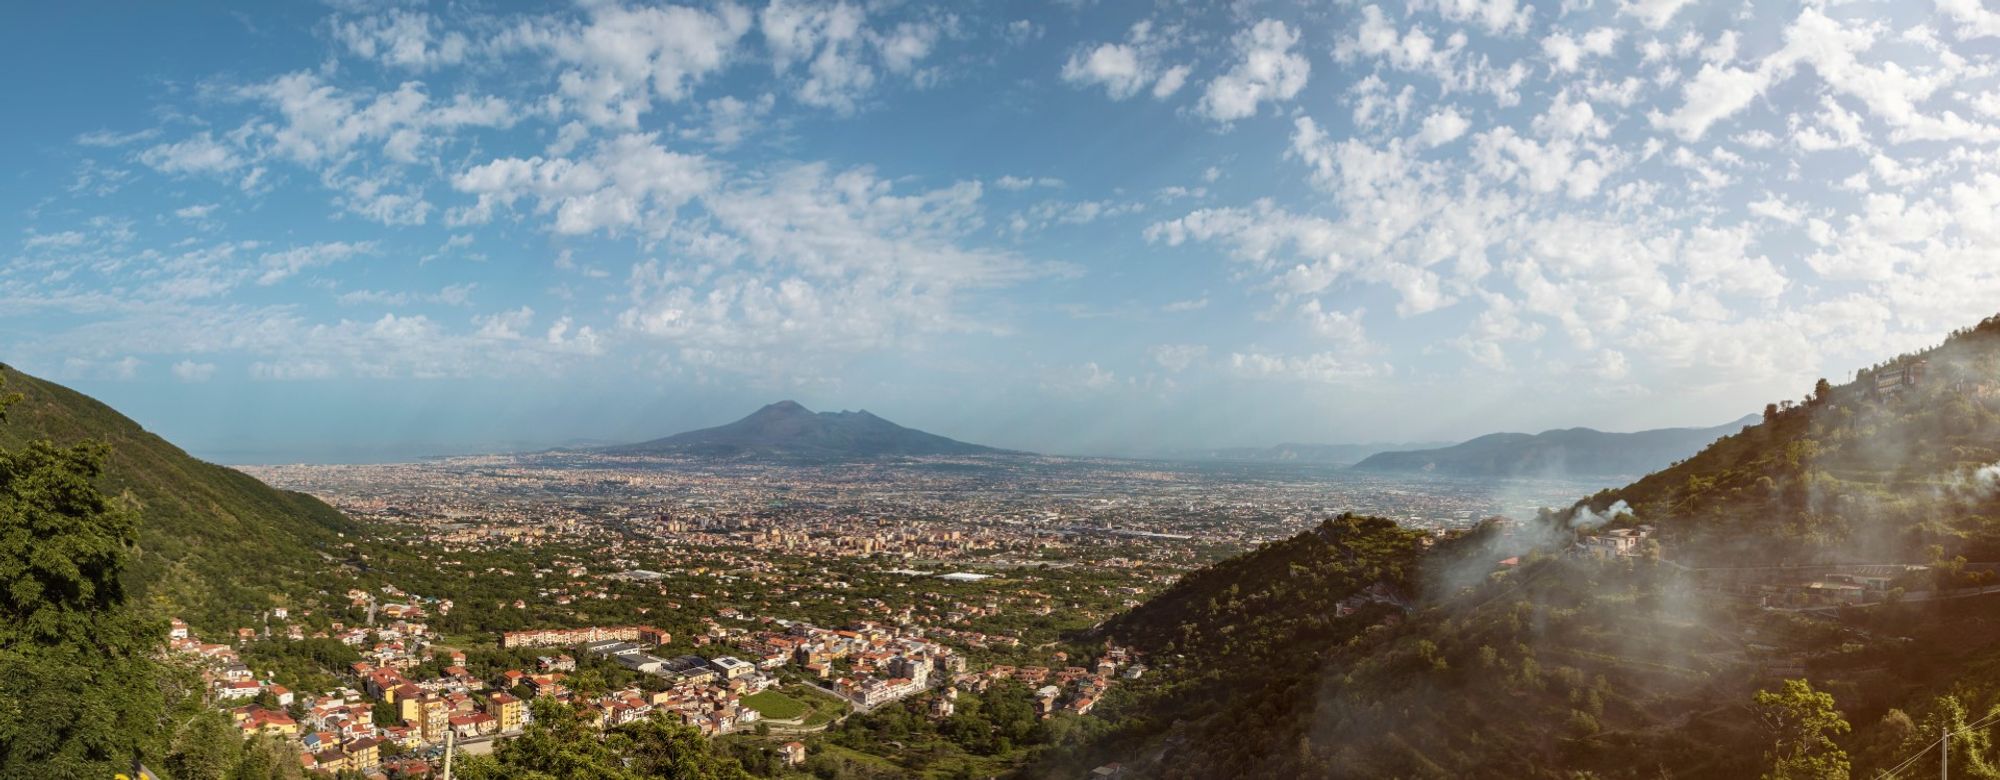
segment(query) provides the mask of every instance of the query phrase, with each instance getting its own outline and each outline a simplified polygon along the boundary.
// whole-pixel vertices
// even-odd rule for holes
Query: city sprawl
[[[308,492],[381,530],[326,556],[334,575],[303,583],[265,609],[244,612],[230,637],[199,637],[177,621],[172,647],[197,667],[240,729],[286,740],[309,768],[415,772],[442,763],[445,748],[483,753],[532,722],[531,703],[544,698],[579,704],[587,722],[605,730],[661,714],[712,736],[756,733],[753,748],[784,764],[805,761],[805,738],[900,701],[939,722],[973,699],[1006,697],[1042,719],[1088,718],[1097,700],[1153,662],[1116,645],[1077,648],[1063,637],[1140,603],[1192,568],[1302,531],[1339,512],[1360,510],[1441,532],[1491,516],[1571,501],[1592,486],[1557,480],[1496,482],[1366,475],[1307,465],[1170,463],[1031,457],[912,458],[861,463],[783,465],[556,452],[352,466],[269,466],[244,469],[276,486]]]

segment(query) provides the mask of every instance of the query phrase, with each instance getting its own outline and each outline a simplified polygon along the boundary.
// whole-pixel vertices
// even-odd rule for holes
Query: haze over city
[[[1682,2],[1141,5],[1007,4],[432,6],[342,1],[323,5],[16,9],[0,34],[12,116],[0,198],[0,350],[12,364],[94,393],[200,455],[230,462],[369,460],[644,439],[724,422],[786,397],[816,409],[859,409],[968,441],[1043,453],[1122,453],[1281,442],[1456,441],[1490,431],[1716,425],[1977,321],[2000,295],[1995,48],[2000,16],[1973,3],[1704,5]]]

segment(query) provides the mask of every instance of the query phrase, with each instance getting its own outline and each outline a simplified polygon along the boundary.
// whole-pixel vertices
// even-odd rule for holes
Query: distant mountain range
[[[898,425],[866,411],[812,412],[796,402],[787,400],[771,404],[738,421],[716,427],[691,431],[646,442],[601,448],[599,452],[623,455],[671,455],[734,459],[807,460],[860,460],[889,457],[948,455],[996,455],[1021,453],[963,442]]]
[[[1556,429],[1536,434],[1494,433],[1448,447],[1375,453],[1353,465],[1356,470],[1477,477],[1598,476],[1643,474],[1658,470],[1693,455],[1717,439],[1760,421],[1753,415],[1713,428],[1669,428],[1626,433],[1610,433],[1587,428]]]
[[[1395,450],[1412,450],[1449,446],[1452,442],[1405,442],[1400,443],[1329,444],[1283,443],[1266,447],[1242,447],[1170,451],[1162,455],[1167,458],[1176,460],[1289,463],[1336,465],[1351,465],[1377,453]]]

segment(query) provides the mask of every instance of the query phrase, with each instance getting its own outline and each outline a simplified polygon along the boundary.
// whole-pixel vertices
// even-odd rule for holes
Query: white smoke
[[[1621,499],[1611,505],[1601,514],[1594,512],[1586,505],[1578,506],[1570,522],[1570,528],[1577,530],[1589,530],[1605,524],[1615,519],[1621,515],[1629,515],[1634,514],[1627,502]]]

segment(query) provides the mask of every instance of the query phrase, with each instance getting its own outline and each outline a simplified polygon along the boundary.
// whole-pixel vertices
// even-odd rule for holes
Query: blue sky
[[[8,95],[0,210],[0,359],[93,393],[198,454],[227,461],[359,460],[653,436],[728,420],[782,397],[823,409],[859,408],[966,440],[1059,453],[1116,453],[1298,441],[1431,440],[1582,424],[1614,430],[1720,423],[2000,311],[2000,13],[1974,1],[1817,3],[1584,2],[1070,3],[421,4],[345,1],[316,4],[29,4],[0,11],[0,58]]]

